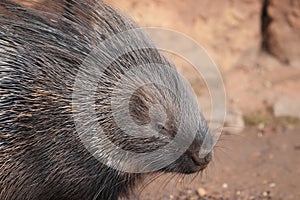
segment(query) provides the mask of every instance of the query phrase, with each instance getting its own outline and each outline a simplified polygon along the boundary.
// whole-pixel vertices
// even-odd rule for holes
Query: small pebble
[[[262,195],[265,197],[268,197],[270,193],[269,191],[265,191],[265,193],[264,191]]]
[[[228,184],[227,183],[223,183],[222,188],[227,189],[228,188]]]
[[[265,124],[264,123],[260,123],[257,128],[259,129],[257,130],[263,131],[265,128]]]
[[[271,183],[270,182],[269,187],[272,188],[276,187],[276,183]]]
[[[261,131],[257,133],[257,135],[259,138],[263,137],[263,131],[262,133]]]
[[[190,189],[188,189],[187,191],[187,195],[188,193],[189,195],[193,193],[194,192]]]
[[[267,192],[263,192],[263,194],[261,194],[265,197],[268,196]]]
[[[271,161],[274,157],[274,154],[269,154],[269,156],[268,156]]]
[[[261,156],[261,152],[254,152],[253,151],[252,156],[256,158]]]
[[[197,194],[201,197],[205,197],[203,196],[207,195],[207,191],[203,188],[198,188],[197,190]]]

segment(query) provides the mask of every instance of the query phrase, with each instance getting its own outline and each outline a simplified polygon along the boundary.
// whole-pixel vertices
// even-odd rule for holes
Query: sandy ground
[[[175,177],[170,180],[171,176],[169,175],[164,176],[153,182],[136,197],[137,199],[150,200],[156,199],[159,200],[169,200],[173,199],[184,200],[226,199],[243,200],[249,199],[296,200],[300,199],[300,126],[293,127],[270,128],[263,133],[254,128],[248,128],[241,134],[236,134],[224,135],[216,148],[214,161],[202,175],[187,177],[183,180]],[[200,196],[203,192],[207,195]]]

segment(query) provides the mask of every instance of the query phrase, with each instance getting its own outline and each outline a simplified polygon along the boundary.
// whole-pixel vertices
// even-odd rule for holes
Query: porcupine
[[[202,144],[212,145],[208,127],[199,109],[189,86],[177,73],[173,64],[162,55],[144,33],[133,29],[139,28],[133,21],[102,1],[82,0],[63,0],[48,7],[44,4],[30,2],[32,6],[24,6],[8,0],[1,0],[0,5],[0,150],[0,199],[6,200],[19,199],[29,199],[33,200],[44,199],[116,199],[128,196],[133,190],[150,172],[138,173],[123,171],[99,160],[96,155],[108,154],[109,160],[114,156],[110,154],[110,146],[94,141],[89,150],[84,144],[76,126],[77,121],[90,114],[74,105],[74,90],[83,89],[90,76],[92,81],[97,81],[92,104],[95,105],[96,118],[92,118],[84,127],[87,133],[96,122],[102,128],[107,140],[122,149],[137,154],[151,152],[164,147],[174,139],[177,134],[183,134],[183,138],[193,136],[191,143],[183,153],[171,163],[156,170],[161,173],[177,173],[188,174],[203,171],[212,158],[213,150],[209,151],[205,157],[198,156]],[[112,105],[123,104],[122,91],[139,84],[142,85],[131,94],[128,107],[132,121],[140,128],[138,132],[141,137],[128,134],[120,128],[114,118]],[[166,121],[158,113],[151,116],[151,108],[158,103],[166,115]],[[88,58],[93,60],[95,73],[81,69]],[[177,89],[175,96],[170,90],[155,83],[149,84],[152,77],[159,82]],[[112,43],[102,43],[116,35],[128,31],[129,32]],[[157,135],[147,135],[146,125],[158,133]],[[176,149],[167,149],[165,153],[171,158]],[[145,166],[150,159],[153,165],[155,158],[150,157],[141,161]],[[87,80],[76,81],[76,77],[81,73]],[[117,157],[114,163],[123,163],[122,157]],[[128,42],[134,42],[137,49],[132,49]],[[130,73],[139,67],[143,70],[138,73]],[[123,76],[126,84],[117,84]],[[90,58],[95,47],[98,52]],[[127,48],[126,53],[118,55],[118,53]],[[179,133],[179,123],[183,131]],[[159,162],[166,156],[162,154]],[[78,96],[86,94],[78,92]],[[116,59],[111,60],[115,55]]]

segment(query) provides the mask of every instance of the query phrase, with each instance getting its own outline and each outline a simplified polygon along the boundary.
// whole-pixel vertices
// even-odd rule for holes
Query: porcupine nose
[[[208,152],[203,158],[203,155],[199,153],[199,151],[196,152],[191,152],[191,158],[195,165],[199,166],[203,166],[203,167],[207,166],[212,159],[213,155],[213,151]]]
[[[189,146],[188,153],[189,157],[194,164],[198,168],[200,168],[200,170],[204,169],[209,164],[213,157],[213,143],[212,138],[209,132],[210,131],[204,131],[207,133],[205,134],[197,134],[193,142],[190,147]]]

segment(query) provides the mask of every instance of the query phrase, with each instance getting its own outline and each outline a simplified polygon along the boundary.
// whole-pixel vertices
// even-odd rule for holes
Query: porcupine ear
[[[148,104],[144,94],[143,94],[141,90],[137,90],[131,97],[129,103],[129,111],[133,121],[138,124],[140,125],[144,125],[150,123],[149,110]]]

